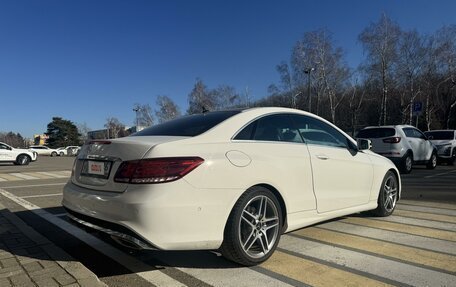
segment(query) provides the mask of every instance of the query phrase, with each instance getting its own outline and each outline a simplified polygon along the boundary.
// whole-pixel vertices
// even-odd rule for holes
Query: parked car
[[[29,148],[34,151],[37,152],[38,155],[46,155],[54,157],[55,156],[59,155],[59,151],[57,149],[53,149],[46,146],[38,145],[34,145],[36,146],[30,146]]]
[[[31,150],[25,149],[14,148],[4,143],[0,142],[0,162],[11,162],[15,164],[16,165],[28,165],[29,163],[37,160],[37,153]]]
[[[420,130],[412,126],[406,125],[395,125],[393,126],[381,126],[367,127],[359,131],[356,137],[359,139],[369,139],[372,143],[372,149],[373,151],[390,159],[404,173],[410,173],[414,164],[425,164],[428,169],[434,169],[437,164],[437,149]]]
[[[446,162],[450,165],[453,165],[456,159],[456,130],[435,130],[431,131],[425,132],[425,134],[432,143],[436,146],[437,150],[438,159],[441,161]]]
[[[73,156],[77,155],[78,152],[80,148],[79,146],[69,146],[65,147],[62,147],[57,149],[59,157],[60,156]]]
[[[210,112],[184,117],[147,128],[131,136],[119,139],[90,141],[83,146],[76,160],[71,179],[64,188],[63,203],[71,220],[106,233],[119,243],[129,247],[168,250],[217,249],[228,259],[244,265],[255,265],[268,259],[276,248],[281,234],[336,217],[369,210],[379,217],[391,215],[400,196],[401,186],[399,172],[391,161],[368,150],[369,140],[360,140],[360,144],[331,123],[311,113],[286,108],[255,108],[246,110]]]

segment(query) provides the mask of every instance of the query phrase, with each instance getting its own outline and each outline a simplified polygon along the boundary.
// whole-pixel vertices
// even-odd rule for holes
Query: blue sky
[[[134,103],[149,104],[154,108],[157,95],[169,95],[185,111],[187,107],[187,97],[198,76],[211,88],[224,84],[231,85],[240,91],[248,87],[255,99],[265,96],[268,84],[279,82],[275,66],[283,60],[288,60],[292,46],[305,32],[324,27],[333,32],[336,43],[345,49],[346,59],[350,66],[356,67],[364,57],[361,45],[357,41],[358,34],[372,22],[377,21],[382,13],[386,13],[404,29],[416,29],[422,33],[432,33],[443,25],[455,23],[456,1],[349,1],[246,1],[184,1],[100,1],[94,0],[42,1],[0,0],[0,131],[14,131],[28,137],[45,131],[53,116],[59,116],[77,123],[86,123],[92,129],[102,128],[107,117],[114,116],[127,125],[133,125],[135,116],[132,110]]]

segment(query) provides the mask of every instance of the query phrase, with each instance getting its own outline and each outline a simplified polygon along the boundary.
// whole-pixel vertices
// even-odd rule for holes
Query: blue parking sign
[[[413,105],[413,114],[415,115],[417,115],[421,114],[423,105],[422,106],[422,102],[414,102]]]

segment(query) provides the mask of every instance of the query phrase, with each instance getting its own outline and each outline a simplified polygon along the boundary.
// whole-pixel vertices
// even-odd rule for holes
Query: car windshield
[[[391,128],[367,128],[369,129],[364,129],[358,132],[357,137],[358,138],[381,138],[394,136],[396,132],[395,133],[395,129]]]
[[[191,137],[199,135],[203,133],[227,119],[241,112],[242,111],[218,111],[216,112],[212,112],[193,115],[183,117],[160,124],[147,128],[130,136],[186,136]]]
[[[425,132],[425,135],[429,138],[435,140],[450,140],[454,139],[454,131],[432,131],[428,132]]]

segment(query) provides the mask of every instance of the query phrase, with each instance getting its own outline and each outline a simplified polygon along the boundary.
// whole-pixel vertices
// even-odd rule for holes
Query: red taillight
[[[383,139],[383,142],[386,143],[399,143],[401,141],[401,137],[389,137],[391,138],[387,138]]]
[[[198,157],[180,157],[178,158],[160,158],[129,161],[122,162],[114,178],[114,181],[126,183],[161,183],[173,181],[183,177],[204,162],[204,160]]]

